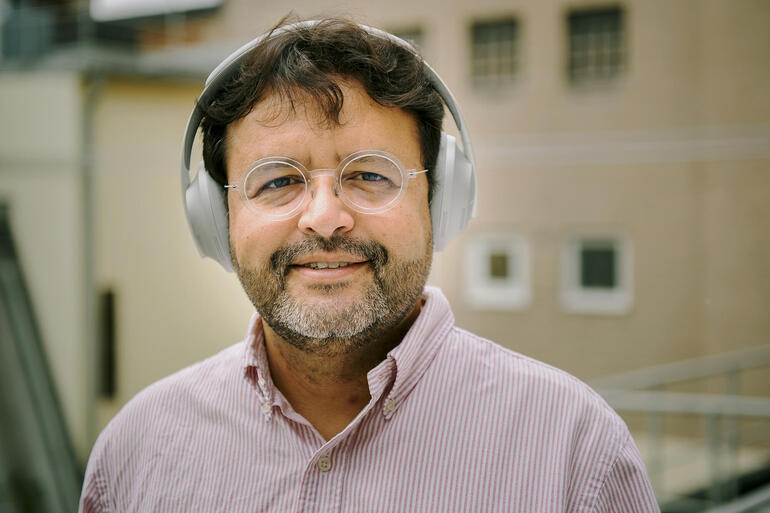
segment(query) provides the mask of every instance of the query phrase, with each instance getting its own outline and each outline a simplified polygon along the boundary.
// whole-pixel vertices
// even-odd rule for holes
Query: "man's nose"
[[[333,235],[347,232],[353,228],[354,220],[352,213],[339,196],[336,184],[335,173],[322,171],[313,173],[309,186],[310,199],[301,212],[298,224],[299,229],[307,234],[315,234],[328,239]]]

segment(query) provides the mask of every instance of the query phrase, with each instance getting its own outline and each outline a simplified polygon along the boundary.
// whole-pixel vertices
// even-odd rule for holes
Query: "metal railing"
[[[650,367],[595,380],[590,383],[617,411],[643,414],[646,418],[647,443],[644,452],[651,481],[665,511],[699,511],[738,500],[745,488],[745,473],[749,470],[741,465],[741,454],[754,456],[756,466],[767,468],[770,463],[770,397],[745,396],[740,394],[739,386],[741,373],[750,370],[770,366],[770,344],[723,354],[718,354]],[[707,477],[698,490],[672,489],[671,483],[665,481],[665,477],[677,474],[677,469],[684,469],[705,468]],[[666,390],[670,386],[719,376],[724,377],[724,393],[688,393]],[[672,417],[689,418],[691,427],[702,426],[706,435],[683,437],[689,443],[679,443],[682,439],[664,431],[665,421]],[[746,426],[749,421],[757,425]]]

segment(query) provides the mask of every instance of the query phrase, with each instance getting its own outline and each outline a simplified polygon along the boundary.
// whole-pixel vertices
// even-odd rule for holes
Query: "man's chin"
[[[357,287],[348,285],[340,287],[335,283],[328,283],[319,290],[312,290],[302,287],[298,290],[293,287],[277,297],[266,316],[269,324],[277,324],[284,328],[284,333],[293,332],[304,337],[315,339],[333,338],[334,339],[354,337],[366,331],[379,322],[383,315],[387,314],[388,308],[387,302],[375,285],[360,291]]]
[[[361,335],[370,331],[372,327],[378,324],[379,316],[370,311],[366,312],[356,305],[329,304],[300,305],[296,308],[283,308],[273,316],[268,322],[277,334],[290,343],[301,349],[312,352],[322,350],[325,352],[344,353],[360,345],[358,339]]]
[[[344,292],[324,290],[317,294],[312,294],[300,297],[294,296],[290,301],[309,318],[313,318],[325,324],[344,326],[355,318],[358,325],[362,323],[362,318],[373,320],[380,316],[376,314],[387,306],[378,296],[372,297],[361,291],[348,291]]]
[[[322,307],[330,305],[346,306],[352,304],[360,304],[375,285],[371,282],[362,284],[360,280],[347,279],[349,280],[310,282],[289,279],[287,282],[286,293],[297,305],[304,305],[310,308],[315,306]]]

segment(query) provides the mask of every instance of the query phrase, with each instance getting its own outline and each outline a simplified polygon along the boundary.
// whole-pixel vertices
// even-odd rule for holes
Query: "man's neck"
[[[272,378],[275,385],[283,394],[295,410],[312,424],[327,441],[346,427],[371,400],[367,376],[368,372],[386,358],[389,351],[399,344],[417,317],[424,300],[420,300],[411,313],[392,329],[382,333],[361,347],[343,354],[326,354],[322,352],[309,352],[299,349],[276,334],[270,326],[263,322],[266,350]]]

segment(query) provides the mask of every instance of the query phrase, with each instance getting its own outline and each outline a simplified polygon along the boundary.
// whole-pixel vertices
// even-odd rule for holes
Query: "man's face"
[[[234,266],[247,294],[268,325],[282,338],[303,350],[331,354],[346,353],[396,327],[415,307],[426,281],[432,257],[431,224],[427,200],[428,186],[426,177],[421,174],[409,181],[406,194],[395,207],[381,214],[363,214],[349,208],[334,194],[334,176],[318,176],[312,179],[312,199],[293,217],[279,222],[261,217],[248,208],[237,191],[229,191],[230,241]],[[334,168],[349,154],[362,150],[381,150],[395,155],[407,169],[422,169],[422,162],[417,127],[414,119],[402,110],[383,107],[373,102],[359,85],[340,83],[345,98],[339,125],[327,123],[315,103],[298,95],[294,110],[277,96],[269,96],[255,106],[248,116],[231,124],[227,131],[227,166],[229,183],[240,183],[252,163],[266,156],[289,157],[303,164],[307,169]],[[333,265],[319,269],[316,263]]]

